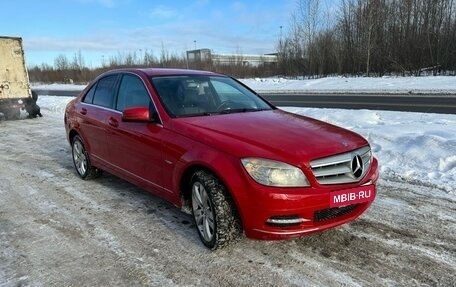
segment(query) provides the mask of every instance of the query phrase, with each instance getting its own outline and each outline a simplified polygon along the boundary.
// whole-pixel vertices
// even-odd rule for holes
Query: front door
[[[162,181],[163,156],[162,151],[162,142],[160,138],[163,128],[160,124],[143,122],[126,122],[122,121],[122,111],[126,108],[138,106],[148,107],[151,102],[151,98],[141,78],[132,74],[124,74],[121,79],[116,104],[116,108],[117,112],[113,113],[107,120],[107,137],[109,158],[114,168],[135,181],[140,182],[144,185],[157,191],[161,191]]]

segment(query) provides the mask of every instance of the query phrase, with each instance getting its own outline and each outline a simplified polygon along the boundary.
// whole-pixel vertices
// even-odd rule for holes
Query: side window
[[[112,108],[113,104],[114,95],[116,82],[117,80],[117,75],[110,75],[99,80],[95,91],[93,100],[93,104],[105,107]]]
[[[97,83],[95,83],[89,90],[84,97],[83,102],[88,103],[90,103],[90,105],[93,101],[94,94],[97,86]]]
[[[122,78],[119,89],[116,108],[117,110],[122,111],[126,108],[138,106],[143,106],[148,107],[151,100],[146,88],[140,78],[134,75],[129,74],[125,74]]]

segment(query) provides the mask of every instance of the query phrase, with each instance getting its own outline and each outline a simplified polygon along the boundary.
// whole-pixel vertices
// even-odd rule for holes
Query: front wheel
[[[101,175],[102,171],[97,168],[93,167],[90,162],[89,156],[80,137],[79,136],[75,136],[72,142],[72,152],[73,162],[76,170],[79,176],[83,179],[90,179],[98,177]]]
[[[224,247],[239,237],[241,232],[241,225],[235,209],[234,204],[225,187],[216,176],[202,170],[197,172],[193,175],[191,187],[192,191],[192,207],[193,215],[199,236],[204,245],[213,250]]]

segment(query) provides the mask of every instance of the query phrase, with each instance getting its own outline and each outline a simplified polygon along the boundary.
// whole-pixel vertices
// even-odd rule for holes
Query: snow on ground
[[[260,93],[283,92],[292,93],[297,92],[320,93],[380,93],[387,94],[391,93],[438,94],[456,94],[456,77],[450,76],[435,76],[413,77],[396,77],[386,76],[377,78],[369,77],[330,77],[315,79],[296,80],[281,78],[264,78],[246,79],[240,80],[245,84]]]
[[[456,286],[456,220],[454,216],[456,203],[454,194],[456,163],[456,115],[409,113],[361,110],[309,109],[286,107],[282,109],[321,119],[359,132],[369,140],[380,162],[381,174],[374,203],[359,219],[334,229],[297,239],[275,242],[249,240],[245,238],[225,249],[212,252],[203,247],[190,217],[162,200],[107,173],[97,180],[88,181],[80,180],[74,170],[69,145],[66,141],[63,120],[64,107],[71,98],[63,97],[40,96],[38,103],[44,118],[0,122],[0,160],[2,167],[0,174],[0,286],[270,286]]]
[[[286,107],[285,110],[319,119],[354,131],[364,136],[370,143],[375,156],[379,159],[380,170],[381,176],[386,177],[398,176],[406,181],[417,181],[427,184],[431,184],[453,196],[455,195],[456,173],[456,115],[447,115],[423,113],[359,110],[347,110]]]
[[[51,84],[31,83],[32,89],[54,90],[58,90],[59,91],[63,90],[68,91],[82,91],[86,86],[87,85],[69,84],[56,84],[58,83]]]
[[[75,174],[63,125],[64,109],[71,97],[40,96],[38,102],[44,117],[16,122],[0,122],[0,161],[4,165],[0,174],[0,286],[188,286],[456,286],[456,220],[454,216],[456,203],[456,115],[381,111],[279,107],[287,111],[313,117],[354,131],[362,135],[370,142],[375,156],[379,159],[380,177],[377,188],[378,194],[372,206],[358,220],[334,229],[293,240],[272,242],[243,239],[227,249],[211,252],[203,247],[190,217],[161,200],[107,173],[95,181],[82,181]],[[336,77],[311,80],[291,80],[279,78],[241,80],[259,93],[273,92],[346,93],[440,93],[456,94],[456,77],[384,78],[349,78]],[[35,85],[31,88],[46,90],[82,90],[86,85]]]

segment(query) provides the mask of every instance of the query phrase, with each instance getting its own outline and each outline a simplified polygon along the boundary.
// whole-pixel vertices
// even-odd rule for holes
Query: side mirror
[[[151,120],[149,111],[148,107],[137,106],[139,107],[131,107],[124,109],[122,115],[122,119],[123,121],[136,122],[150,122]]]

